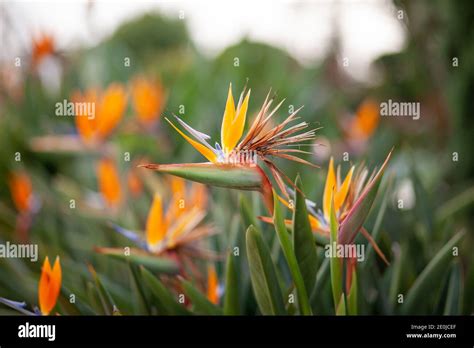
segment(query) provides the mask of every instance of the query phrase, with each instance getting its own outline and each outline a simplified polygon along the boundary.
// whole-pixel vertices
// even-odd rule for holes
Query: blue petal
[[[37,313],[29,311],[25,309],[26,305],[26,302],[21,302],[10,300],[0,297],[0,303],[2,303],[7,306],[24,314],[29,315],[38,315]]]
[[[147,248],[146,242],[142,240],[142,238],[136,233],[132,231],[123,228],[115,224],[111,224],[114,230],[128,239],[132,241],[142,248],[145,249]]]

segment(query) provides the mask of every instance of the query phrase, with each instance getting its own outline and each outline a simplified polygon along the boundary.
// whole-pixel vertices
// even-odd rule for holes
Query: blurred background
[[[459,231],[467,233],[459,247],[459,258],[443,270],[416,314],[469,314],[474,312],[473,206],[474,194],[473,130],[474,60],[474,4],[470,1],[249,1],[230,2],[206,1],[1,1],[0,6],[0,180],[5,184],[0,186],[0,241],[39,244],[39,262],[8,258],[0,259],[0,296],[37,305],[37,284],[43,257],[60,255],[63,268],[63,286],[87,303],[91,279],[86,265],[93,264],[124,314],[142,313],[129,299],[131,277],[125,264],[94,252],[94,247],[125,247],[129,242],[110,227],[110,221],[132,230],[143,231],[154,190],[168,190],[165,177],[135,169],[138,164],[196,162],[204,159],[162,119],[175,113],[192,126],[219,141],[221,120],[230,81],[236,96],[247,82],[252,91],[248,117],[253,118],[271,87],[278,99],[287,98],[275,122],[283,120],[286,113],[304,104],[300,117],[320,130],[307,158],[322,167],[318,170],[295,163],[276,162],[291,179],[300,172],[307,197],[320,204],[330,155],[345,173],[351,164],[380,165],[393,146],[394,153],[375,207],[386,206],[380,228],[379,244],[391,261],[389,268],[377,260],[362,277],[361,314],[397,314],[397,294],[405,294],[434,255]],[[207,219],[218,233],[203,242],[218,255],[226,252],[245,230],[238,213],[239,192],[210,188]],[[58,116],[56,102],[92,99],[99,101],[102,113],[112,119],[93,137],[74,117]],[[380,116],[380,104],[389,100],[420,103],[420,118]],[[244,314],[256,313],[248,282],[241,281]],[[258,195],[246,193],[256,215],[263,213]],[[101,179],[104,157],[113,164],[106,170],[114,179]],[[331,304],[320,303],[319,313],[331,314]],[[214,262],[220,284],[223,273],[222,261]],[[378,215],[375,208],[367,225],[370,232]],[[0,314],[14,314],[7,307],[0,307]],[[453,286],[457,290],[455,298],[447,296]],[[242,257],[242,277],[248,276]]]

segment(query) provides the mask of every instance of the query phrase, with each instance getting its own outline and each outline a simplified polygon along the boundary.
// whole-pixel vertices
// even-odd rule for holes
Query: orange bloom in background
[[[160,113],[163,108],[166,97],[164,89],[160,81],[156,80],[147,79],[141,76],[134,78],[131,87],[132,99],[133,107],[140,121],[145,124],[150,124],[158,118]]]
[[[36,66],[46,57],[54,52],[54,40],[52,36],[45,34],[43,34],[37,38],[33,38],[32,47],[32,66]]]
[[[59,257],[57,255],[54,265],[52,269],[48,257],[45,258],[42,268],[38,291],[39,300],[39,304],[40,310],[43,315],[48,315],[55,306],[58,298],[61,287],[62,275]]]
[[[143,189],[143,185],[140,178],[137,173],[135,169],[131,169],[128,174],[127,177],[127,183],[128,189],[132,196],[135,197],[139,196],[142,193]]]
[[[109,207],[113,207],[118,205],[120,203],[122,195],[121,190],[119,175],[117,167],[114,161],[110,159],[102,159],[98,164],[97,168],[98,186],[103,198]]]
[[[32,186],[31,181],[28,175],[24,171],[20,171],[11,173],[9,180],[9,186],[13,202],[20,213],[27,212],[31,210],[32,200],[33,195],[32,190]]]
[[[358,108],[356,112],[355,117],[350,121],[348,129],[348,135],[350,139],[360,140],[364,141],[371,137],[375,131],[379,123],[380,119],[379,111],[380,109],[378,103],[371,99],[366,99]]]
[[[219,303],[218,284],[218,279],[216,271],[214,267],[209,265],[208,269],[207,286],[207,296],[209,300],[210,301],[215,304]]]
[[[155,194],[148,216],[146,224],[146,239],[149,246],[153,246],[157,244],[166,237],[167,227],[165,224],[165,219],[163,215],[163,205],[161,196],[159,194]]]
[[[106,90],[101,92],[95,89],[89,89],[83,94],[76,92],[72,97],[73,103],[87,103],[94,105],[94,115],[85,114],[86,108],[84,108],[84,113],[76,116],[75,118],[77,130],[83,140],[87,143],[104,140],[114,129],[122,119],[127,103],[127,96],[124,87],[118,83],[111,83]]]
[[[207,202],[207,193],[205,185],[195,184],[187,188],[184,179],[174,177],[171,183],[172,198],[166,206],[163,203],[162,196],[156,193],[149,211],[145,231],[147,244],[150,250],[157,252],[161,250],[171,249],[180,244],[185,244],[189,241],[194,241],[198,237],[207,235],[211,230],[207,227],[197,228],[205,216],[205,205]]]

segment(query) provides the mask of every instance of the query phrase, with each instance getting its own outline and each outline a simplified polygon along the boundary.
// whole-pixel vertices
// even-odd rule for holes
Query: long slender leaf
[[[113,315],[120,314],[114,301],[112,297],[108,291],[104,286],[100,278],[92,266],[89,266],[89,269],[93,277],[96,287],[100,300],[101,304],[106,315]]]
[[[342,294],[342,278],[343,274],[342,269],[342,260],[336,257],[330,257],[330,266],[331,282],[333,298],[336,314],[338,311],[339,303],[341,302]],[[330,240],[331,246],[337,245],[338,241],[338,224],[334,207],[334,198],[332,194],[331,198],[330,217]]]
[[[226,278],[224,300],[224,315],[237,315],[241,314],[240,311],[239,295],[238,290],[239,287],[237,274],[235,264],[234,257],[232,253],[230,253],[227,258],[226,269]]]
[[[246,235],[246,245],[251,281],[257,303],[262,314],[267,315],[281,315],[286,314],[282,294],[279,286],[274,264],[271,257],[270,252],[261,235],[253,226],[249,226]]]
[[[451,249],[458,244],[464,235],[463,231],[453,236],[438,252],[428,265],[425,268],[418,277],[407,294],[405,302],[402,307],[402,314],[418,313],[418,309],[424,304],[428,294],[433,290],[433,284],[436,284],[436,280],[441,278],[444,273],[447,269],[454,257]]]
[[[347,299],[348,304],[347,308],[350,315],[357,315],[358,313],[357,297],[358,295],[358,283],[357,272],[355,268],[354,267],[352,278],[352,282],[350,290]]]
[[[135,314],[143,314],[141,313],[151,314],[149,310],[150,306],[145,296],[143,288],[141,284],[140,274],[138,273],[137,266],[130,263],[129,264],[130,280],[131,284],[132,292],[134,298],[135,306],[134,305]]]
[[[295,255],[301,272],[306,289],[306,294],[311,294],[315,284],[317,273],[317,262],[318,262],[315,243],[307,212],[305,198],[302,192],[302,186],[300,177],[298,176],[294,182],[299,190],[295,190],[295,207],[293,213],[293,243]]]
[[[300,310],[303,315],[311,315],[312,311],[302,275],[296,257],[290,237],[285,225],[284,218],[283,218],[277,194],[274,191],[274,225],[286,260],[293,278],[298,297],[298,302]]]
[[[188,297],[191,301],[193,306],[194,311],[198,314],[207,315],[222,315],[222,311],[220,307],[217,306],[208,300],[206,296],[202,294],[199,290],[194,287],[189,281],[183,280],[182,283],[185,292]]]
[[[129,255],[125,254],[123,249],[119,248],[96,248],[96,251],[101,254],[109,256],[115,258],[119,260],[126,261],[138,266],[142,265],[152,271],[161,273],[172,274],[177,274],[179,270],[177,264],[173,261],[169,259],[146,253],[140,250],[131,249]]]
[[[447,296],[443,315],[461,315],[462,297],[463,289],[462,284],[461,271],[459,261],[453,264],[451,272],[450,277]]]
[[[154,303],[159,310],[159,314],[166,315],[186,315],[190,314],[188,310],[185,307],[178,303],[177,299],[153,274],[148,271],[145,267],[141,266],[140,270],[144,284],[146,284],[152,295],[155,302]]]

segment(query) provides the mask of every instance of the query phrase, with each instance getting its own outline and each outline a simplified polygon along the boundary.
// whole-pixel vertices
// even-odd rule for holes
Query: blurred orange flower
[[[128,189],[132,196],[135,197],[139,196],[143,190],[143,185],[137,173],[136,169],[132,169],[128,172],[127,179],[127,183]]]
[[[24,171],[12,172],[9,179],[9,186],[13,202],[20,213],[27,212],[31,210],[32,200],[32,185],[29,176]]]
[[[364,141],[371,137],[375,131],[378,125],[380,120],[379,111],[379,104],[371,99],[366,99],[358,108],[354,117],[349,124],[348,131],[348,135],[351,139]]]
[[[32,66],[36,66],[47,56],[53,53],[55,48],[54,47],[54,40],[52,36],[45,34],[43,34],[33,39],[32,46]]]
[[[160,194],[156,193],[149,211],[146,226],[146,240],[149,249],[155,252],[159,252],[163,250],[176,248],[178,245],[185,244],[206,235],[210,233],[211,229],[207,226],[197,227],[205,217],[205,205],[207,201],[207,192],[204,185],[199,184],[195,184],[187,188],[184,179],[178,178],[174,178],[171,185],[172,193],[172,197],[169,204],[165,205]],[[201,197],[197,200],[196,195]]]
[[[122,195],[118,170],[115,163],[110,159],[106,158],[99,161],[97,168],[97,173],[99,189],[101,193],[103,198],[109,207],[115,207],[120,203]]]
[[[55,306],[58,298],[61,287],[62,275],[59,257],[57,255],[54,265],[52,269],[48,257],[45,258],[42,268],[38,291],[39,300],[39,304],[40,310],[43,315],[48,315]]]
[[[145,124],[150,124],[158,118],[160,113],[163,108],[166,97],[164,89],[160,81],[156,80],[147,79],[141,76],[134,78],[131,86],[133,107],[140,121]]]
[[[209,265],[208,269],[207,286],[207,296],[209,300],[210,301],[215,304],[219,303],[218,284],[218,280],[216,271],[214,267]]]
[[[72,99],[74,103],[93,103],[95,106],[95,115],[76,115],[76,127],[78,132],[84,141],[88,143],[98,140],[103,140],[109,135],[122,119],[127,103],[127,96],[124,87],[118,83],[111,83],[105,91],[101,92],[95,89],[89,89],[83,94],[77,92],[73,94]]]

